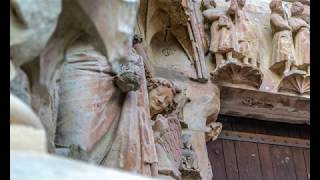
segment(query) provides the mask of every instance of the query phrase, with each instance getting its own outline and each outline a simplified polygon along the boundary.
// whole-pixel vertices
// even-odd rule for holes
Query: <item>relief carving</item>
[[[181,174],[179,168],[182,156],[182,148],[181,150],[182,142],[181,137],[182,129],[181,124],[183,124],[183,106],[187,103],[188,99],[183,93],[174,86],[172,82],[162,78],[153,78],[149,80],[148,86],[149,92],[150,112],[154,123],[153,127],[157,153],[159,162],[158,165],[158,170],[159,176],[167,177],[168,176],[175,179],[181,179]]]
[[[310,66],[309,68],[310,60],[310,27],[303,14],[304,10],[304,5],[299,2],[293,2],[291,9],[291,17],[289,17],[283,8],[281,0],[273,0],[270,4],[271,13],[270,22],[273,33],[273,38],[272,63],[270,69],[282,77],[281,81],[278,88],[281,91],[290,92],[300,94],[310,94]]]
[[[304,13],[304,5],[299,2],[294,2],[291,7],[291,16],[288,21],[290,26],[292,29],[293,38],[295,55],[295,59],[291,66],[290,70],[284,77],[279,86],[279,91],[283,91],[296,93],[301,94],[310,94],[310,26],[304,17],[303,11]]]
[[[47,42],[57,25],[59,15],[62,9],[60,0],[47,2],[36,0],[27,1],[15,0],[10,0],[10,137],[13,137],[10,143],[10,149],[29,150],[43,152],[51,152],[55,149],[50,146],[54,136],[46,131],[54,131],[54,127],[51,127],[43,118],[39,112],[39,109],[35,107],[33,86],[36,86],[37,82],[34,82],[30,74],[23,67],[30,63],[39,61],[38,56],[45,48]],[[43,101],[48,102],[43,96],[45,94],[39,94],[41,95],[38,101]],[[35,72],[39,71],[37,66],[32,67]],[[44,105],[43,109],[48,109],[48,107]]]
[[[163,37],[162,39],[166,40],[169,36],[169,34],[173,36],[178,42],[185,52],[187,56],[194,66],[196,71],[196,77],[191,77],[191,79],[194,79],[200,82],[207,82],[208,78],[208,73],[204,58],[204,50],[206,46],[206,42],[204,38],[204,32],[202,28],[202,23],[199,19],[196,14],[200,9],[198,9],[198,3],[194,1],[190,0],[180,0],[176,1],[160,0],[152,1],[148,3],[147,25],[146,30],[146,36],[147,44],[150,44],[153,37],[157,34],[162,33]],[[165,55],[167,56],[174,52],[165,51]]]
[[[215,141],[218,137],[220,134],[222,130],[222,123],[218,122],[212,122],[207,125],[206,134],[206,142],[211,141]]]
[[[44,3],[38,0],[10,0],[10,134],[13,138],[10,142],[10,149],[55,154],[110,168],[119,169],[146,176],[168,179],[212,179],[215,171],[210,164],[206,142],[215,141],[222,130],[222,124],[217,122],[218,114],[236,109],[234,115],[245,116],[240,111],[256,109],[261,119],[292,118],[294,113],[299,120],[309,116],[308,98],[298,96],[310,93],[310,15],[309,10],[310,0],[289,1],[291,14],[287,15],[280,0],[272,0],[271,4],[265,2],[251,1],[246,7],[246,0],[226,0],[226,2],[211,0],[81,0],[52,1]],[[278,86],[278,91],[299,94],[294,96],[272,91]],[[208,69],[212,70],[213,83],[208,81]],[[265,11],[265,4],[269,4],[272,12],[269,22],[269,11]],[[205,62],[212,55],[215,66]],[[209,37],[204,30],[206,25],[210,26]],[[272,102],[265,101],[264,97],[272,95]],[[272,52],[272,60],[265,57]],[[272,43],[270,34],[269,23],[272,30]],[[239,88],[231,84],[244,85]],[[223,87],[216,86],[224,82]],[[282,113],[281,108],[289,113]]]
[[[245,14],[242,9],[245,5],[246,0],[232,0],[228,9],[224,11],[220,11],[213,9],[213,6],[208,6],[209,8],[203,12],[204,17],[211,22],[210,33],[211,38],[209,51],[214,55],[216,68],[211,74],[215,82],[227,82],[235,84],[244,84],[258,89],[262,83],[263,75],[259,68],[259,61],[258,44],[256,36],[250,26]]]
[[[197,156],[194,150],[191,139],[191,135],[189,134],[183,134],[182,137],[182,158],[180,166],[180,170],[182,175],[182,179],[187,180],[192,180],[190,179],[197,180],[202,179],[200,173]]]

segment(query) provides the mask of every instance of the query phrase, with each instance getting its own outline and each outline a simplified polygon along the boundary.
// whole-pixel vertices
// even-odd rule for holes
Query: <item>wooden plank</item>
[[[226,172],[228,180],[239,180],[239,175],[237,163],[237,159],[235,149],[234,141],[228,140],[222,140],[223,147],[224,153],[223,151],[224,155],[225,162]]]
[[[303,126],[305,127],[301,127],[300,130],[301,137],[306,139],[310,139],[310,126]]]
[[[274,180],[274,176],[272,164],[272,158],[270,152],[270,145],[268,144],[258,144],[259,158],[260,156],[260,162],[262,173],[263,180]]]
[[[305,161],[307,172],[308,177],[310,180],[310,150],[308,149],[304,149],[304,155]]]
[[[286,137],[276,136],[261,134],[250,133],[233,131],[224,130],[220,133],[219,138],[222,139],[233,140],[247,142],[252,142],[266,144],[280,145],[285,146],[298,147],[309,148],[310,146],[310,141],[305,139],[293,138]]]
[[[237,141],[235,144],[238,165],[240,180],[258,180],[262,179],[262,175],[260,167],[259,155],[258,151],[257,144],[249,142],[241,142]]]
[[[266,128],[267,133],[270,134],[277,136],[281,136],[288,137],[289,135],[290,129],[287,124],[281,123],[272,123],[271,125],[271,123],[267,125]]]
[[[308,180],[307,170],[305,162],[304,153],[302,148],[291,148],[293,156],[294,163],[295,167],[296,176],[297,180]]]
[[[271,144],[270,149],[272,156],[273,167],[274,177],[275,180],[296,180],[294,162],[293,164],[293,159],[290,148],[288,147],[272,145]]]
[[[303,138],[300,133],[302,126],[300,125],[301,126],[297,125],[290,125],[289,137],[298,138]]]
[[[212,167],[213,175],[213,179],[221,180],[225,180],[227,179],[225,167],[223,151],[222,140],[218,139],[218,140],[212,142],[212,141],[207,144],[208,154],[210,162]]]
[[[260,160],[260,165],[261,169],[262,177],[263,180],[274,180],[274,177],[272,164],[272,160],[270,152],[270,145],[268,144],[264,144],[258,143],[258,148]],[[267,121],[265,122],[261,122],[259,127],[261,127],[256,130],[256,133],[262,134],[266,134],[267,131],[266,128],[265,124],[269,124],[272,122],[267,122]],[[257,124],[258,126],[258,123]]]

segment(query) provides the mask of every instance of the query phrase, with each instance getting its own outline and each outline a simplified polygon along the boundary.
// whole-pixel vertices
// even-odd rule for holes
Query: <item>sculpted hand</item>
[[[141,76],[137,73],[133,72],[125,72],[116,77],[115,82],[116,84],[122,92],[125,92],[134,91],[138,89],[140,85],[142,80]]]
[[[215,0],[204,0],[204,4],[207,9],[214,8],[216,8],[216,4]]]
[[[134,91],[138,89],[142,81],[142,78],[143,64],[142,60],[140,56],[133,52],[130,52],[128,56],[118,62],[122,62],[119,66],[120,68],[118,72],[118,74],[115,79],[115,82],[119,89],[123,92],[125,92]]]

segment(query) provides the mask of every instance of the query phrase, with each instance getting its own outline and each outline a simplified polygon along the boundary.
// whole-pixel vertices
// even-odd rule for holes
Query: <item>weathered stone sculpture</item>
[[[212,24],[210,28],[211,35],[210,48],[210,52],[214,54],[215,56],[216,62],[216,66],[217,68],[224,64],[226,60],[227,61],[232,61],[233,59],[234,53],[235,55],[238,51],[238,47],[237,38],[235,30],[235,27],[230,16],[230,15],[225,12],[219,12],[211,11],[211,9],[208,10],[204,12],[204,16],[210,21],[212,21]]]
[[[182,158],[180,166],[180,170],[182,174],[182,179],[187,180],[195,179],[194,180],[202,179],[200,175],[197,156],[192,145],[191,136],[190,134],[183,134],[182,137]]]
[[[285,75],[279,86],[279,91],[284,91],[296,93],[301,94],[306,94],[310,93],[310,25],[305,21],[303,13],[304,9],[304,5],[299,2],[293,2],[291,9],[291,16],[289,19],[289,24],[292,29],[293,38],[294,44],[294,50],[295,52],[294,61],[291,66],[291,71]]]
[[[309,123],[310,61],[310,6],[310,0],[285,0],[284,6],[291,9],[291,13],[286,13],[280,0],[273,0],[270,4],[264,0],[132,0],[58,0],[47,2],[36,0],[10,0],[10,134],[11,138],[10,147],[15,156],[20,154],[13,150],[30,151],[22,154],[23,163],[32,158],[36,160],[32,165],[41,163],[48,172],[55,169],[47,160],[55,160],[44,154],[49,153],[83,161],[78,163],[89,163],[157,178],[172,179],[215,179],[215,169],[210,165],[209,154],[206,144],[219,138],[223,125],[218,118],[218,114],[297,123]],[[30,177],[34,171],[31,165],[25,169]],[[65,170],[68,165],[62,163],[58,170]],[[208,81],[208,71],[211,71],[213,81]],[[30,156],[30,152],[38,153],[34,156]],[[270,18],[268,4],[272,11]]]
[[[212,122],[207,125],[206,139],[207,143],[209,141],[215,141],[218,137],[220,134],[222,130],[222,123],[218,122]]]
[[[295,55],[295,61],[293,66],[298,68],[299,69],[304,71],[308,74],[310,74],[310,25],[302,18],[304,9],[304,5],[299,2],[296,2],[292,4],[291,11],[291,16],[289,19],[289,25],[291,26],[294,39]]]
[[[203,13],[206,18],[210,21],[213,21],[210,30],[211,35],[210,52],[215,55],[216,69],[211,75],[213,76],[213,80],[217,82],[227,82],[237,84],[244,84],[255,88],[259,88],[262,82],[263,75],[258,66],[259,55],[257,49],[253,48],[259,44],[252,42],[257,42],[254,32],[250,29],[249,22],[247,22],[244,12],[242,10],[245,4],[246,0],[232,0],[228,9],[223,12],[219,11],[215,11],[212,7]]]
[[[280,0],[272,0],[270,4],[271,13],[270,20],[273,36],[272,44],[273,42],[272,52],[271,65],[270,69],[277,73],[277,74],[281,75],[285,74],[289,72],[294,61],[294,49],[292,37],[292,28],[289,26],[287,14],[286,13],[282,6],[282,1]]]
[[[179,45],[183,48],[184,52],[192,63],[196,71],[196,77],[189,77],[192,79],[196,80],[200,82],[207,82],[208,78],[208,73],[206,64],[204,58],[204,54],[206,43],[204,39],[204,35],[200,20],[198,19],[196,13],[201,9],[197,9],[196,1],[188,0],[169,1],[167,0],[159,0],[155,1],[151,1],[148,5],[147,19],[146,32],[146,40],[149,45],[154,36],[160,33],[164,36],[160,38],[166,40],[171,36],[172,36],[178,41]]]
[[[67,57],[61,74],[59,111],[57,131],[56,144],[59,147],[79,146],[81,151],[86,152],[75,158],[83,159],[111,167],[115,167],[134,172],[150,175],[154,173],[153,167],[157,161],[150,122],[148,110],[146,83],[145,79],[136,92],[122,93],[113,83],[114,76],[111,73],[111,67],[107,62],[105,57],[91,46],[89,42],[84,39],[81,39],[73,44],[67,52]],[[136,54],[134,49],[126,59],[130,62],[128,67],[143,77],[144,73],[143,62],[140,56]],[[72,155],[77,153],[70,151]]]
[[[49,134],[47,130],[51,130],[38,116],[38,109],[34,107],[35,102],[33,97],[35,93],[30,85],[35,86],[36,82],[34,82],[32,77],[21,68],[32,61],[38,61],[37,57],[43,50],[48,40],[52,34],[56,26],[61,9],[62,2],[60,0],[47,2],[35,0],[22,1],[20,0],[10,0],[10,125],[10,137],[12,137],[12,141],[10,141],[10,149],[17,149],[27,151],[45,152],[52,149],[49,142],[50,142]],[[33,67],[34,73],[38,70],[36,66]],[[42,97],[38,101],[44,100],[46,98]]]
[[[176,102],[177,91],[174,85],[169,81],[165,79],[161,78],[153,78],[149,80],[148,88],[149,90],[150,110],[151,114],[155,122],[154,123],[153,127],[157,153],[159,162],[158,165],[158,171],[160,176],[170,176],[175,179],[181,179],[181,175],[179,171],[179,167],[181,159],[181,144],[182,146],[181,137],[182,129],[180,124],[183,119],[181,119],[181,115],[185,101]]]

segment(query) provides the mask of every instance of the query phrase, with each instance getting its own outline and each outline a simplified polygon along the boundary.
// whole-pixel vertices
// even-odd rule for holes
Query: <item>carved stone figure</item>
[[[215,141],[218,137],[220,134],[222,130],[222,123],[218,122],[212,122],[207,125],[206,139],[207,143],[209,141]]]
[[[227,12],[219,12],[209,11],[212,9],[207,9],[209,10],[204,11],[204,15],[208,20],[212,22],[210,29],[211,36],[210,47],[209,51],[215,55],[216,63],[216,67],[218,68],[219,67],[227,61],[232,61],[235,53],[239,52],[238,43],[234,25],[231,18]],[[232,11],[227,11],[230,12]]]
[[[259,45],[257,42],[257,37],[255,33],[253,28],[249,22],[244,11],[242,10],[246,4],[246,0],[232,0],[231,3],[237,5],[230,5],[236,7],[235,10],[230,12],[234,17],[234,22],[236,27],[237,35],[239,46],[239,50],[241,54],[241,59],[240,57],[241,62],[245,64],[249,64],[255,67],[259,66],[258,65],[259,55]]]
[[[291,10],[291,16],[289,19],[289,25],[291,26],[294,39],[295,56],[295,60],[293,64],[293,66],[310,74],[310,26],[302,17],[304,9],[304,7],[302,3],[298,2],[294,2],[292,5]]]
[[[183,134],[182,137],[182,158],[180,166],[180,170],[182,174],[183,179],[201,179],[198,163],[198,160],[195,152],[192,145],[191,136],[190,134]]]
[[[147,175],[156,175],[156,170],[154,170],[157,160],[148,110],[146,83],[145,78],[137,91],[131,91],[125,94],[120,91],[118,87],[114,85],[113,80],[115,77],[112,73],[110,65],[102,54],[94,48],[85,36],[74,42],[67,51],[66,58],[61,75],[60,87],[59,110],[56,143],[57,147],[67,148],[71,146],[80,146],[80,148],[71,148],[80,151],[84,151],[84,153],[70,151],[69,156],[76,154],[80,156],[75,158],[96,162],[95,163],[126,170]],[[130,70],[144,77],[143,61],[133,48],[128,57],[127,71]]]
[[[305,15],[303,14],[304,10],[304,5],[299,2],[293,2],[291,9],[291,16],[289,19],[289,24],[292,29],[293,38],[295,55],[293,63],[291,64],[290,71],[286,74],[284,76],[279,86],[279,91],[283,91],[296,93],[301,94],[310,94],[310,26],[305,19]]]
[[[212,8],[203,12],[204,16],[210,21],[213,21],[210,30],[211,41],[210,48],[210,52],[215,55],[216,67],[215,71],[211,73],[214,81],[219,82],[224,82],[247,85],[255,88],[259,88],[262,82],[263,75],[258,66],[259,57],[258,52],[255,48],[258,44],[257,43],[256,37],[250,26],[242,9],[245,5],[246,0],[232,0],[227,10],[222,12],[220,11],[216,11]]]
[[[151,115],[155,122],[154,123],[153,127],[157,153],[159,162],[158,165],[158,171],[160,176],[166,176],[171,177],[175,179],[181,179],[181,175],[179,171],[179,167],[181,159],[181,132],[182,132],[180,123],[182,119],[179,118],[179,112],[175,111],[178,104],[175,101],[175,97],[177,93],[176,89],[172,82],[162,78],[152,78],[149,82],[148,86],[149,92],[150,109]]]
[[[273,42],[272,52],[271,65],[270,69],[277,73],[277,74],[282,75],[287,73],[290,71],[292,63],[294,62],[294,49],[292,37],[292,28],[289,26],[287,14],[286,13],[282,6],[282,1],[280,0],[272,0],[270,4],[271,13],[270,20],[271,27],[273,36],[272,44]]]
[[[30,0],[26,1],[22,0],[10,0],[10,134],[11,139],[10,144],[10,148],[28,151],[29,150],[41,150],[41,152],[52,152],[53,148],[52,139],[48,129],[52,130],[55,128],[50,128],[41,117],[41,115],[38,108],[35,108],[35,101],[43,101],[48,102],[43,95],[37,99],[33,98],[34,94],[33,87],[38,83],[33,81],[33,78],[30,73],[26,72],[22,67],[27,65],[31,62],[38,62],[38,57],[45,47],[48,40],[56,27],[59,15],[62,8],[62,1],[60,0],[47,2],[36,0]],[[32,69],[35,73],[40,69],[36,66],[32,66]],[[43,105],[42,109],[46,109],[48,107]]]
[[[35,169],[30,166],[23,166],[28,159],[36,158],[44,165],[49,165],[50,154],[58,155],[60,159],[77,159],[83,164],[92,164],[102,166],[101,170],[112,168],[155,178],[185,180],[202,179],[207,180],[216,178],[216,167],[211,158],[212,148],[207,148],[207,144],[218,139],[223,125],[218,121],[218,115],[227,115],[293,123],[309,123],[310,63],[310,0],[286,0],[283,7],[281,0],[249,0],[106,0],[56,0],[52,1],[32,0],[10,0],[10,138],[10,149],[15,157],[22,156],[13,160],[31,177]],[[68,171],[68,165],[61,163],[58,169]],[[208,83],[210,69],[213,81]],[[268,4],[272,12],[270,17]],[[17,171],[11,171],[15,176]],[[291,13],[286,13],[290,8]],[[64,174],[58,174],[63,178]]]
[[[160,176],[170,176],[175,179],[181,179],[180,175],[181,175],[178,169],[181,159],[181,128],[180,123],[178,119],[173,117],[165,118],[160,113],[157,117],[153,126],[154,133],[157,153],[159,161],[158,168],[158,172]]]

